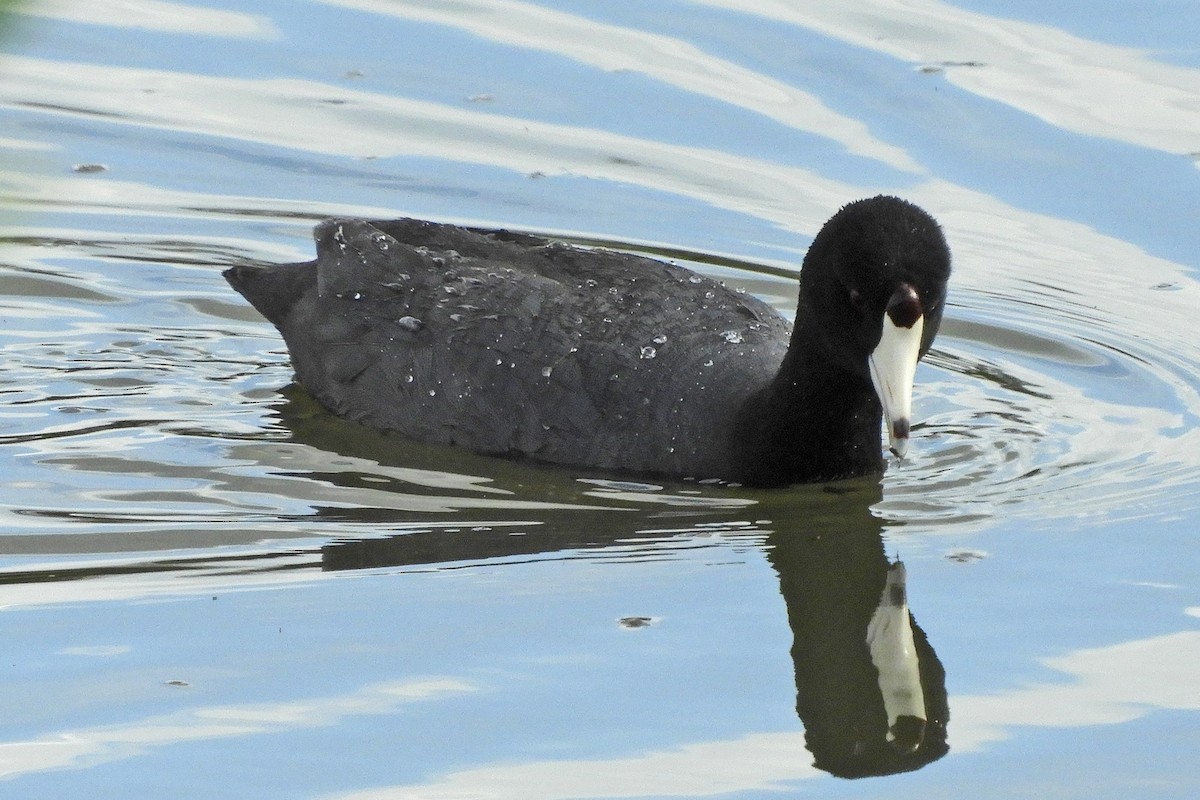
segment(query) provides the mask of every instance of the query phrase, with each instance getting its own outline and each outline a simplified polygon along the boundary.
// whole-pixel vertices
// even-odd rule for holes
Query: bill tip
[[[910,424],[907,418],[893,421],[889,432],[890,446],[890,452],[899,459],[903,459],[907,452],[909,443]]]

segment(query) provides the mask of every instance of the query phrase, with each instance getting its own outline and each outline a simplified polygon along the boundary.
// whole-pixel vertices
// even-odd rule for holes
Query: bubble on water
[[[420,331],[424,326],[423,321],[413,316],[406,315],[397,320],[397,324],[403,329],[412,332]]]
[[[743,336],[741,332],[734,330],[728,330],[721,333],[721,336],[727,343],[738,344],[743,342]]]
[[[652,359],[658,354],[655,348],[651,346],[643,346],[640,350],[640,358],[644,360]]]

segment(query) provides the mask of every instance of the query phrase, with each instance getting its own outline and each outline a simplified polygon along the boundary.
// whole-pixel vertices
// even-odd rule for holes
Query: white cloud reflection
[[[731,740],[696,743],[617,759],[557,760],[485,766],[445,774],[424,784],[384,787],[335,795],[338,800],[460,800],[465,797],[492,800],[583,800],[587,798],[700,797],[739,792],[787,789],[787,783],[825,775],[808,764],[802,733],[753,733]],[[950,755],[979,750],[1015,735],[1014,729],[1022,727],[1082,728],[1131,722],[1161,710],[1200,711],[1200,675],[1193,666],[1200,661],[1200,631],[1189,631],[1079,651],[1043,660],[1043,664],[1064,674],[1069,681],[1043,683],[988,695],[951,696]]]
[[[149,30],[182,34],[238,38],[272,38],[278,35],[273,23],[267,18],[251,14],[159,0],[38,0],[17,4],[14,10],[27,15],[82,24]]]
[[[697,4],[726,8],[810,29],[861,48],[886,54],[916,65],[945,66],[946,80],[968,91],[1008,105],[1065,130],[1112,139],[1177,154],[1200,150],[1200,71],[1163,64],[1137,50],[1088,40],[1051,26],[986,15],[933,0],[885,0],[794,2],[783,0],[691,0]]]
[[[412,702],[441,699],[477,690],[474,685],[457,679],[437,679],[398,681],[372,684],[346,695],[266,703],[198,707],[127,723],[70,730],[22,741],[0,742],[0,780],[49,770],[87,768],[101,763],[136,757],[153,749],[197,741],[253,736],[335,725],[355,716],[393,714]]]
[[[1132,722],[1158,710],[1200,711],[1200,675],[1195,666],[1200,660],[1200,630],[1186,631],[1075,652],[1043,660],[1042,664],[1075,679],[1069,683],[1037,683],[1003,693],[958,696],[952,699],[952,747],[961,750],[977,750],[992,742],[1010,738],[1014,727],[1078,728]]]
[[[0,104],[40,108],[52,113],[99,115],[115,123],[223,137],[315,153],[353,157],[422,157],[505,168],[523,174],[564,175],[625,182],[707,201],[717,206],[813,230],[856,189],[812,172],[698,147],[675,145],[595,129],[553,124],[448,105],[355,90],[346,87],[293,79],[254,80],[50,60],[10,55],[0,57],[0,72],[13,79],[0,85]],[[90,76],[86,84],[77,80],[80,73]]]
[[[98,115],[118,123],[194,133],[345,157],[424,157],[504,168],[520,174],[537,173],[615,181],[683,196],[811,234],[847,199],[883,189],[837,181],[808,170],[708,149],[649,140],[596,129],[553,124],[303,80],[253,80],[8,56],[0,56],[0,71],[13,79],[0,85],[0,103],[63,114]],[[1086,300],[1126,303],[1128,287],[1180,281],[1179,291],[1157,295],[1156,301],[1190,314],[1200,290],[1183,267],[1077,222],[1020,210],[986,194],[939,179],[927,179],[903,188],[903,193],[928,206],[949,232],[964,285],[1024,282],[1026,277],[1061,269],[1060,281],[1078,291],[1103,286]],[[171,203],[186,211],[245,202],[255,204],[255,198],[221,198],[113,182],[109,175],[90,181],[76,176],[69,181],[46,177],[47,185],[16,186],[9,194],[42,202],[77,195],[149,212],[154,204]],[[323,203],[308,207],[316,214],[361,211]],[[253,208],[276,205],[259,197]],[[12,179],[28,184],[29,176],[11,175]]]
[[[508,0],[460,0],[451,4],[440,0],[409,0],[401,4],[384,0],[321,0],[327,4],[384,15],[456,27],[482,38],[523,49],[554,53],[606,71],[630,70],[683,90],[746,109],[790,127],[838,142],[849,152],[910,172],[924,171],[903,149],[874,138],[863,121],[835,112],[814,95],[705,52],[683,40],[602,22],[536,5]]]
[[[684,743],[617,758],[553,760],[489,764],[437,775],[425,783],[356,789],[330,797],[349,800],[455,800],[466,797],[493,800],[581,800],[585,798],[706,797],[739,792],[782,790],[794,782],[825,775],[811,766],[801,731],[745,733],[730,739]],[[1021,737],[1020,729],[1033,727],[1079,729],[1134,722],[1158,711],[1200,712],[1200,630],[1189,630],[1073,652],[1041,660],[1041,664],[1062,674],[1062,679],[1030,683],[1006,691],[951,696],[950,755],[997,748],[1003,740]],[[442,700],[479,690],[474,684],[453,677],[381,681],[342,695],[258,703],[201,706],[127,722],[65,730],[0,743],[0,780],[57,769],[84,769],[107,762],[140,757],[156,749],[194,742],[289,733],[298,730],[347,724],[354,716],[399,714],[407,703]],[[88,647],[70,649],[85,655],[107,655],[121,648]],[[1184,609],[1189,619],[1200,616],[1200,608]]]
[[[697,743],[626,758],[532,762],[482,767],[449,774],[425,784],[379,788],[329,796],[344,800],[582,800],[586,798],[708,797],[736,792],[786,789],[786,783],[825,774],[806,764],[803,733],[750,734],[733,740]]]

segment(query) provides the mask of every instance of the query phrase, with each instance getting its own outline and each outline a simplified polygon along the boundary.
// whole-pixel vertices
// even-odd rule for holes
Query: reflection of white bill
[[[922,741],[926,719],[924,695],[920,681],[918,660],[906,597],[906,570],[898,560],[888,571],[880,601],[868,625],[867,641],[872,660],[879,674],[879,683],[888,719],[887,740],[901,751],[912,752]]]

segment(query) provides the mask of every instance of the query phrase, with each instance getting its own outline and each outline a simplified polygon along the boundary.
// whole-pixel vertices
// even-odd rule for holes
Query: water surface
[[[1168,4],[1131,13],[1123,4],[867,3],[581,2],[82,2],[44,0],[8,19],[0,65],[0,567],[0,775],[18,796],[446,798],[745,797],[1194,797],[1200,786],[1193,755],[1200,710],[1200,469],[1199,227],[1200,73],[1196,8]],[[330,215],[405,216],[507,227],[672,258],[794,313],[796,267],[813,233],[840,204],[884,191],[922,204],[944,224],[957,268],[942,336],[919,372],[913,448],[884,478],[769,492],[682,481],[656,484],[480,457],[377,435],[329,416],[295,387],[279,336],[221,280],[224,266],[311,258],[311,225]],[[855,652],[891,559],[903,559],[930,701],[948,709],[946,729],[889,777],[837,778],[838,731],[875,724],[861,685],[828,677],[872,674]]]

